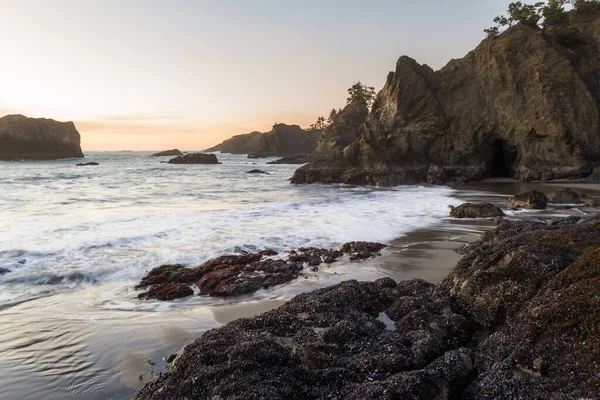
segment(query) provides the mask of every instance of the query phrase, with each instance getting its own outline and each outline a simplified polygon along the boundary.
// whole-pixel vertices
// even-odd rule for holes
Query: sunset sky
[[[177,147],[188,150],[206,148],[235,134],[269,130],[275,121],[307,126],[332,108],[344,106],[348,86],[358,80],[380,89],[399,56],[406,54],[437,69],[453,58],[462,57],[484,37],[482,30],[491,25],[494,17],[505,10],[508,0],[355,0],[100,0],[0,0],[0,52],[0,115],[15,113],[61,120],[73,120],[82,135],[83,150],[151,150]]]

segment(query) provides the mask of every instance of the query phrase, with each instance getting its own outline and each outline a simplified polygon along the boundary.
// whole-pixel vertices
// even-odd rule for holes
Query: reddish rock
[[[140,299],[155,299],[165,301],[192,296],[194,293],[193,289],[188,285],[184,283],[179,283],[169,282],[171,283],[159,284],[151,286],[148,292],[142,293],[137,297]]]

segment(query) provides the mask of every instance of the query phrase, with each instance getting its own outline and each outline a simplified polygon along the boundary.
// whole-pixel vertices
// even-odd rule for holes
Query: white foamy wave
[[[262,169],[271,168],[271,175],[258,178],[244,174],[250,162],[238,155],[218,169],[185,169],[173,170],[168,166],[151,176],[152,184],[141,181],[124,181],[132,176],[147,174],[148,160],[140,159],[140,167],[124,174],[121,183],[113,177],[90,176],[89,190],[80,193],[68,186],[64,186],[64,193],[58,193],[51,206],[40,201],[35,192],[23,208],[13,210],[12,221],[0,218],[0,222],[13,222],[0,227],[0,267],[8,268],[11,272],[0,277],[0,303],[20,300],[25,297],[68,288],[112,282],[137,280],[149,269],[167,263],[179,263],[194,266],[219,255],[270,248],[282,252],[305,246],[331,247],[355,240],[388,242],[411,231],[437,223],[448,213],[447,205],[452,203],[453,189],[442,187],[410,186],[392,189],[356,188],[340,186],[294,186],[286,182],[294,167],[260,165]],[[173,197],[164,196],[167,185]],[[119,174],[122,168],[115,164],[114,173]],[[49,184],[68,183],[48,179]],[[76,206],[64,204],[66,200],[75,202]],[[135,192],[128,185],[136,184]],[[116,193],[112,186],[119,186]]]

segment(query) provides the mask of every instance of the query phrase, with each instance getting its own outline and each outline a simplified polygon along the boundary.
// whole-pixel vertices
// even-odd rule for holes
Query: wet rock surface
[[[211,154],[195,153],[185,154],[185,155],[174,158],[168,161],[169,164],[220,164],[215,154]]]
[[[536,190],[527,190],[529,191],[522,192],[508,199],[506,205],[507,209],[546,209],[548,201],[547,196],[543,192]]]
[[[180,150],[176,149],[171,149],[173,150],[168,150],[152,154],[151,157],[155,157],[174,156],[183,156],[183,154]]]
[[[379,255],[385,245],[379,243],[361,242],[352,242],[344,245],[341,250],[310,248],[303,248],[291,251],[287,258],[271,258],[279,255],[273,250],[265,250],[258,253],[238,255],[227,255],[210,260],[195,268],[188,268],[179,264],[161,266],[153,269],[141,281],[135,289],[149,288],[146,292],[140,293],[137,298],[142,299],[172,300],[194,295],[193,286],[197,287],[200,295],[206,295],[216,297],[226,297],[243,295],[290,282],[298,277],[306,265],[310,267],[317,267],[323,263],[330,264],[347,254],[351,261],[367,259]]]
[[[569,188],[562,188],[548,195],[548,201],[551,203],[574,204],[578,204],[582,203],[580,195]]]
[[[79,163],[75,165],[79,167],[82,166],[97,166],[100,164],[96,162],[89,162],[87,163]]]
[[[146,386],[138,395],[139,399],[225,398],[234,399],[330,399],[334,398],[387,399],[565,399],[594,398],[600,391],[600,337],[597,333],[600,320],[600,216],[546,222],[498,220],[498,229],[487,233],[470,247],[453,272],[439,286],[420,280],[398,282],[386,277],[371,283],[350,281],[296,297],[281,307],[256,317],[238,320],[206,333],[184,348],[172,365],[171,372]]]
[[[498,207],[490,203],[464,203],[457,207],[450,206],[450,216],[457,218],[485,218],[500,217],[506,214]]]
[[[246,172],[249,174],[269,174],[266,172],[258,169],[254,169]]]
[[[11,272],[9,269],[5,268],[0,268],[0,276],[5,274]]]

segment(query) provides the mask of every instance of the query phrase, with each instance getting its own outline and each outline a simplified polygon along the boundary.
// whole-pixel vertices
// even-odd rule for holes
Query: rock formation
[[[521,180],[542,180],[583,177],[593,174],[600,162],[599,100],[600,96],[600,13],[596,11],[571,13],[573,22],[581,31],[584,41],[567,47],[559,44],[547,34],[545,38],[539,29],[519,24],[494,39],[486,39],[464,58],[451,61],[438,72],[405,56],[400,58],[377,97],[370,113],[363,104],[349,104],[322,134],[312,163],[302,167],[293,176],[292,183],[341,182],[353,184],[393,185],[420,182],[439,184],[493,177],[509,177]]]
[[[171,149],[173,150],[168,150],[156,153],[151,155],[151,157],[155,157],[174,156],[182,156],[183,154],[180,150],[176,149]]]
[[[99,163],[95,162],[88,162],[86,163],[79,163],[75,165],[79,167],[84,166],[99,166]]]
[[[235,136],[218,145],[206,150],[208,152],[213,152],[220,151],[225,153],[242,154],[250,154],[255,158],[275,156],[281,156],[279,157],[294,155],[298,153],[312,153],[317,146],[318,138],[321,131],[306,131],[296,125],[275,124],[272,130],[266,133],[254,132],[248,134]]]
[[[185,155],[174,158],[168,161],[169,164],[220,164],[215,154],[190,153]]]
[[[268,164],[305,164],[311,161],[311,154],[307,153],[303,154],[298,154],[281,158],[277,160],[266,163]]]
[[[508,199],[506,204],[506,208],[511,209],[535,209],[539,210],[547,208],[548,199],[546,195],[542,192],[537,190],[530,190],[523,192],[519,193],[513,196]]]
[[[548,195],[548,201],[551,203],[576,204],[581,203],[581,199],[580,195],[569,188],[562,188]]]
[[[310,293],[299,295],[281,307],[253,318],[243,318],[208,332],[184,348],[171,365],[171,372],[146,385],[137,398],[146,400],[193,399],[466,399],[572,399],[595,398],[599,392],[600,350],[600,217],[544,222],[501,220],[499,227],[471,245],[450,276],[437,286],[419,279],[397,283],[389,277],[370,282],[349,281]]]
[[[249,133],[237,135],[224,141],[220,144],[204,150],[207,152],[218,152],[236,154],[248,154],[254,152],[258,147],[262,133],[257,131]]]
[[[505,215],[503,211],[498,207],[490,203],[464,203],[457,207],[451,206],[450,216],[457,218],[487,218],[500,217]]]
[[[225,297],[236,296],[255,292],[260,289],[266,289],[270,287],[287,283],[297,278],[303,269],[305,264],[312,267],[317,267],[323,263],[331,264],[337,261],[341,256],[348,255],[351,261],[363,260],[378,255],[385,245],[379,243],[361,242],[351,242],[346,244],[339,250],[330,249],[302,248],[297,251],[292,250],[287,258],[270,258],[279,254],[272,250],[266,250],[259,253],[240,255],[226,255],[210,260],[195,268],[188,268],[179,264],[173,265],[165,265],[155,268],[137,285],[135,289],[150,288],[137,296],[141,299],[147,299],[170,300],[193,295],[194,291],[190,286],[195,285],[199,290],[199,294],[217,297]]]
[[[68,158],[84,158],[80,144],[80,135],[73,122],[59,122],[49,119],[35,118],[28,118],[22,115],[8,115],[0,119],[0,160],[50,160]]]

